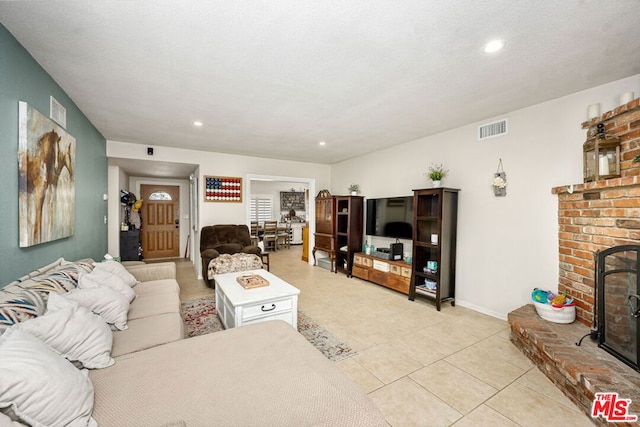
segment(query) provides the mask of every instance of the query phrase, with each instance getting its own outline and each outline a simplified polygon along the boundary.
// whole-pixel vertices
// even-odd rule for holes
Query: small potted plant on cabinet
[[[355,196],[356,195],[360,192],[360,189],[359,184],[352,184],[350,185],[349,185],[348,189],[351,195]]]
[[[440,187],[442,179],[447,176],[448,172],[442,164],[434,164],[432,163],[427,174],[428,177],[432,182],[433,187]]]

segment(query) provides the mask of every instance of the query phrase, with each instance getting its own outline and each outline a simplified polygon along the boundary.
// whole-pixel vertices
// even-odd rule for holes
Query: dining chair
[[[250,224],[250,234],[252,242],[255,246],[258,246],[260,240],[259,235],[259,225],[258,221],[251,221]]]
[[[291,221],[287,221],[285,227],[278,227],[277,232],[277,246],[280,246],[280,243],[288,249],[290,248],[291,225]]]
[[[266,250],[270,249],[277,250],[277,243],[278,239],[277,232],[277,221],[265,221],[264,226],[264,232],[263,237],[264,249]]]

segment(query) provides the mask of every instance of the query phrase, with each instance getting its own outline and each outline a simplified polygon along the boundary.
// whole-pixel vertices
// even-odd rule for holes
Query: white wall
[[[363,196],[371,198],[410,195],[412,189],[430,187],[430,182],[423,176],[431,163],[443,163],[450,171],[442,185],[461,189],[459,200],[456,303],[501,318],[506,318],[508,312],[529,302],[532,289],[536,287],[556,290],[558,281],[557,198],[551,194],[551,187],[582,182],[582,147],[587,133],[581,129],[581,123],[586,121],[587,104],[601,103],[601,112],[616,108],[620,94],[630,91],[640,94],[640,74],[632,77],[540,104],[441,133],[333,165],[331,177],[333,194],[346,194],[346,187],[353,182],[360,184]],[[504,117],[509,117],[509,131],[507,135],[479,142],[476,137],[477,125]],[[507,197],[494,197],[490,184],[501,157],[508,182]],[[388,246],[389,239],[367,239],[378,246]],[[411,242],[405,241],[405,253]]]
[[[108,205],[107,209],[108,219],[108,228],[107,251],[110,255],[116,257],[120,256],[119,241],[119,235],[121,220],[120,214],[119,191],[121,187],[121,182],[124,182],[124,173],[120,167],[108,165],[108,189],[107,193],[108,197]]]
[[[114,158],[135,159],[149,161],[194,164],[198,165],[199,204],[199,229],[206,225],[225,224],[249,224],[247,216],[249,196],[247,188],[247,176],[271,176],[296,177],[315,180],[315,188],[329,188],[331,167],[329,165],[252,157],[155,146],[153,160],[147,154],[147,145],[113,141],[107,141],[107,158]],[[204,175],[243,177],[243,203],[228,203],[202,202]],[[199,253],[199,232],[196,232],[192,250]],[[195,257],[196,271],[200,272],[200,257]],[[188,212],[188,206],[182,214]],[[184,249],[184,241],[181,244]],[[110,180],[109,186],[113,185]],[[110,200],[110,204],[115,202]]]

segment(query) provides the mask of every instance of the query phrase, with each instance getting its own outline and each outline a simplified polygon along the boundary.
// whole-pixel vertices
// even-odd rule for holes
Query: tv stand
[[[376,257],[359,252],[354,255],[354,263],[352,272],[352,276],[375,283],[380,285],[400,292],[409,296],[411,277],[411,265],[403,261],[395,261]]]

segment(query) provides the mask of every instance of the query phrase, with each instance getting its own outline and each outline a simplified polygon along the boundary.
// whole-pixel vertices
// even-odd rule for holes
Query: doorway
[[[173,258],[179,257],[180,225],[180,187],[171,185],[148,185],[142,184],[140,188],[141,196],[144,201],[142,208],[141,242],[144,259]]]
[[[306,220],[308,224],[308,239],[307,244],[309,248],[313,248],[315,244],[315,204],[316,182],[315,178],[307,178],[283,176],[261,175],[247,174],[247,186],[245,195],[247,200],[251,200],[253,192],[252,189],[252,184],[262,181],[286,183],[295,185],[300,184],[308,190],[309,197],[306,201],[308,208],[306,215]],[[247,225],[249,225],[249,218],[251,218],[251,204],[247,202]],[[313,260],[309,257],[308,263],[313,264]],[[276,208],[280,208],[279,203]]]

